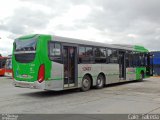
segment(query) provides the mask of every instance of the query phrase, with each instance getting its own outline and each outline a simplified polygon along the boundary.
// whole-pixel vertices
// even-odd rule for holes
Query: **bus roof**
[[[40,36],[40,34],[29,34],[31,35],[27,35],[19,37],[18,39],[28,39],[32,38],[36,36]]]
[[[135,45],[134,47],[136,51],[141,52],[148,52],[150,51],[142,46]]]
[[[96,46],[105,47],[117,49],[126,50],[141,52],[148,52],[148,50],[142,46],[134,45],[120,44],[110,44],[98,42],[83,40],[71,38],[69,38],[57,36],[53,35],[55,36],[52,36],[52,40],[55,41],[57,41],[69,43],[87,45]]]
[[[148,49],[147,49],[142,46],[134,45],[120,44],[113,44],[116,45],[127,48],[133,48],[135,50],[133,51],[142,52],[149,52]]]
[[[53,35],[52,36],[50,35],[40,34],[30,34],[32,35],[28,35],[17,38],[20,39],[29,39],[37,36],[51,36],[51,37],[52,37],[52,41],[62,42],[69,43],[78,44],[85,45],[104,47],[112,48],[116,49],[127,50],[141,52],[148,52],[148,50],[142,46],[135,45],[115,44],[110,44],[98,42],[91,41],[78,39],[72,38],[64,37]]]
[[[55,41],[65,42],[68,43],[78,44],[85,45],[95,46],[99,47],[97,46],[104,47],[112,48],[116,49],[129,50],[133,51],[134,49],[134,47],[130,47],[129,49],[129,47],[125,47],[124,45],[124,47],[112,44],[103,43],[99,42],[90,41],[86,40],[83,40],[71,38],[56,36],[54,35],[53,37],[52,35],[52,40]]]

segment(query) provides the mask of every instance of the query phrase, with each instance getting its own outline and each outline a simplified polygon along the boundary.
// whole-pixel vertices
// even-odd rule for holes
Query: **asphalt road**
[[[160,78],[152,78],[146,79],[142,82],[133,82],[121,84],[111,85],[99,90],[93,89],[87,92],[80,92],[77,90],[73,90],[57,92],[51,91],[44,91],[32,89],[22,88],[17,88],[12,85],[12,79],[5,77],[0,77],[0,113],[8,113],[19,114],[24,113],[47,114],[59,113],[62,114],[68,114],[72,113],[77,114],[114,114],[133,113],[131,114],[138,113],[160,113]]]

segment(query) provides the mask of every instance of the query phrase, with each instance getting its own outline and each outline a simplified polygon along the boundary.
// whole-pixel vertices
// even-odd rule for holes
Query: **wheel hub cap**
[[[89,85],[89,81],[86,79],[84,79],[83,83],[84,87],[88,87]]]

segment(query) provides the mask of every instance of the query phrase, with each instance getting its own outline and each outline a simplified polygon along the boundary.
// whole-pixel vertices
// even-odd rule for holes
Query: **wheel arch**
[[[144,73],[144,70],[141,70],[141,73]]]
[[[144,75],[142,76],[145,77],[145,71],[143,70],[141,70],[140,74]]]

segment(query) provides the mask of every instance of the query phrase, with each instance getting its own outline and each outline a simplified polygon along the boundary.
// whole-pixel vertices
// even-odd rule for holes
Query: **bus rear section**
[[[5,72],[5,68],[6,60],[8,58],[4,57],[0,57],[0,76],[4,76]]]
[[[38,37],[37,35],[33,35],[35,36],[23,37],[15,40],[14,44],[13,53],[12,58],[13,56],[13,66],[14,86],[19,87],[30,88],[45,89],[45,80],[44,82],[45,76],[45,65],[41,59],[40,58],[40,57],[44,57],[40,54],[40,46],[39,42]]]

